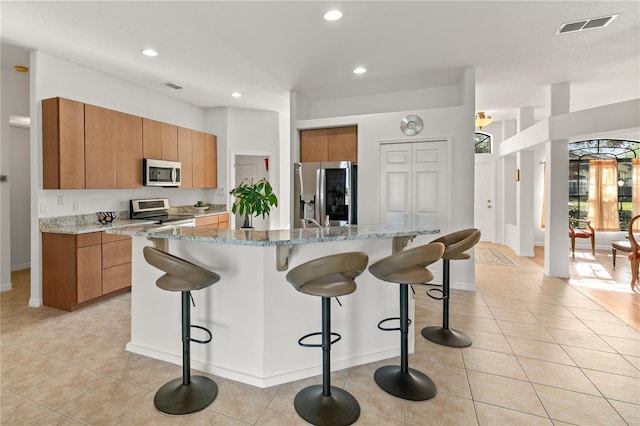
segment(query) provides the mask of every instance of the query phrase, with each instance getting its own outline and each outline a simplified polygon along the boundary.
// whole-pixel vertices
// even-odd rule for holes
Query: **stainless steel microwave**
[[[149,186],[172,187],[179,187],[181,184],[181,163],[179,162],[144,158],[143,161],[143,186]]]

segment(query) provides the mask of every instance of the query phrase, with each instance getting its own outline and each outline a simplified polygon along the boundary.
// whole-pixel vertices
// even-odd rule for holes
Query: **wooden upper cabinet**
[[[142,117],[136,116],[120,112],[117,112],[114,132],[116,141],[116,164],[117,188],[121,189],[128,188],[141,188],[142,186],[143,132]]]
[[[182,188],[217,188],[217,141],[216,136],[166,123],[62,98],[42,99],[43,181],[43,189],[129,189],[142,187],[142,158],[149,158],[182,162]]]
[[[205,160],[204,156],[205,152],[205,137],[204,133],[198,131],[192,130],[192,156],[193,160],[192,167],[192,171],[193,175],[192,180],[192,184],[193,188],[205,188]]]
[[[217,188],[217,138],[215,135],[205,134],[204,144],[205,174],[205,187],[210,188]]]
[[[348,126],[350,127],[329,128],[305,130],[300,130],[300,162],[350,161],[357,164],[357,126]]]
[[[143,140],[143,158],[159,159],[171,161],[178,161],[177,134],[177,126],[149,119],[143,118],[142,123],[143,128],[142,132]]]
[[[143,118],[142,123],[143,149],[143,157],[153,159],[162,159],[162,122],[149,119]]]
[[[169,161],[178,161],[178,147],[177,138],[178,126],[166,123],[162,123],[162,159]]]
[[[86,184],[86,189],[104,189],[117,187],[116,162],[116,153],[117,145],[115,124],[117,120],[118,113],[115,111],[87,104],[85,107],[85,154]]]
[[[42,130],[43,152],[43,189],[85,189],[85,180],[84,111],[84,104],[79,102],[57,97],[49,99],[42,100]]]
[[[193,161],[192,138],[192,130],[178,126],[177,132],[178,152],[178,159],[181,163],[181,188],[193,188],[193,183],[192,177],[193,175]]]
[[[300,162],[324,162],[328,161],[328,136],[327,129],[314,129],[310,130],[300,130]]]
[[[353,163],[357,163],[357,126],[352,126],[348,127],[332,128],[328,129],[328,161],[350,161]]]

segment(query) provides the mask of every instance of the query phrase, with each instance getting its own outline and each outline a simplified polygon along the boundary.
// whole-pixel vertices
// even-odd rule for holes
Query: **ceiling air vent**
[[[182,87],[177,85],[171,82],[165,82],[161,85],[177,90],[184,88]]]
[[[611,23],[613,20],[619,16],[619,14],[615,14],[610,16],[595,18],[568,23],[562,24],[558,30],[557,30],[556,34],[560,34],[591,29],[604,27]]]

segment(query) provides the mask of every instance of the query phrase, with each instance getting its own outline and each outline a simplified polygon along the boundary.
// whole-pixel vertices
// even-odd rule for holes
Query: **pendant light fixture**
[[[492,123],[493,119],[489,115],[485,115],[485,112],[477,112],[475,116],[475,127],[477,127],[480,129]]]

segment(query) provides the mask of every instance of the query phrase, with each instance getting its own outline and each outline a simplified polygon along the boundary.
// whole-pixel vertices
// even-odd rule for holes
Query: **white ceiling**
[[[134,83],[202,107],[229,106],[287,111],[290,91],[295,91],[312,100],[389,92],[444,85],[457,81],[463,68],[476,67],[476,109],[489,112],[496,120],[515,118],[519,107],[534,107],[537,119],[545,115],[545,88],[554,83],[571,81],[572,111],[640,97],[640,2],[636,1],[328,1],[163,1],[159,2],[29,1],[5,1],[1,1],[2,67],[24,64],[25,52],[5,44],[36,49],[97,69]],[[619,17],[605,28],[559,35],[553,35],[562,23],[620,13]],[[335,5],[345,13],[342,21],[325,23],[321,15]],[[139,51],[150,46],[160,53],[155,59],[142,56]],[[359,64],[368,68],[366,75],[355,76],[350,71]],[[160,85],[167,80],[184,87],[180,92]],[[229,96],[234,90],[244,93],[238,100]]]

